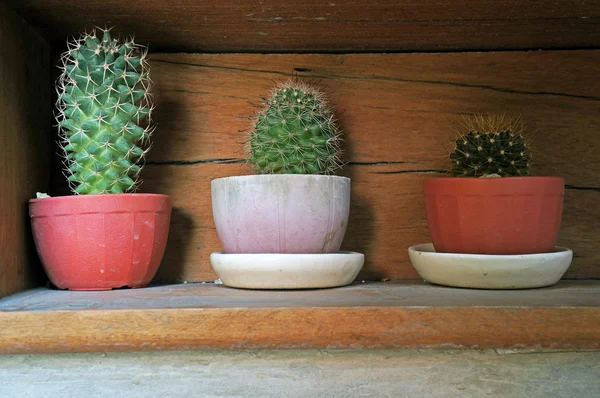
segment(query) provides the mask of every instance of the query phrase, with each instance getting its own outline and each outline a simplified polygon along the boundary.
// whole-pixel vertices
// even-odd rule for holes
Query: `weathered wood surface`
[[[47,191],[49,187],[49,176],[51,124],[50,48],[46,42],[34,33],[23,21],[4,5],[0,3],[0,48],[2,52],[0,59],[0,297],[19,291],[35,284],[39,276],[39,269],[35,257],[27,212],[27,200],[35,196],[36,191]]]
[[[125,289],[95,292],[83,291],[67,291],[43,288],[31,289],[0,300],[0,312],[32,312],[130,310],[205,308],[246,308],[250,309],[269,308],[299,308],[312,307],[316,308],[371,307],[520,307],[535,308],[586,307],[592,308],[600,307],[600,281],[562,281],[548,288],[502,291],[452,288],[417,281],[375,282],[357,282],[347,287],[332,289],[290,290],[255,290],[235,289],[212,283],[194,283],[152,286],[142,289]]]
[[[366,265],[359,279],[412,278],[418,277],[407,259],[407,246],[428,241],[422,193],[423,179],[448,169],[447,154],[451,147],[452,128],[463,116],[479,112],[504,112],[522,115],[535,139],[534,175],[564,175],[567,185],[563,224],[559,243],[575,250],[575,261],[566,276],[570,278],[600,278],[600,254],[596,248],[600,238],[600,155],[600,82],[596,74],[600,51],[572,51],[435,54],[269,55],[234,54],[230,55],[152,54],[152,67],[156,90],[158,128],[145,171],[142,191],[172,194],[175,208],[169,246],[156,281],[163,282],[215,280],[208,259],[210,253],[221,249],[213,225],[210,201],[210,182],[213,178],[249,173],[239,153],[244,135],[238,131],[249,127],[247,118],[254,110],[252,104],[268,92],[273,82],[295,73],[322,82],[337,106],[348,144],[346,160],[350,163],[341,173],[353,179],[351,219],[343,248],[366,253]]]
[[[134,33],[141,42],[150,43],[155,51],[236,52],[274,51],[317,52],[483,50],[506,49],[597,48],[600,43],[600,2],[578,0],[564,1],[428,0],[416,2],[355,0],[347,1],[320,1],[316,0],[290,1],[278,0],[263,2],[220,0],[185,0],[166,2],[162,0],[114,0],[74,2],[65,0],[4,0],[12,7],[41,28],[47,37],[60,44],[69,35],[98,26],[115,26],[115,32]]]
[[[0,324],[11,326],[0,330],[0,353],[32,353],[220,348],[404,348],[408,347],[549,348],[568,348],[573,349],[600,348],[600,306],[597,282],[562,282],[553,288],[522,291],[481,291],[445,288],[412,283],[384,283],[357,285],[341,289],[284,292],[280,291],[250,291],[231,289],[211,284],[166,286],[146,289],[108,292],[73,292],[36,290],[0,301]]]

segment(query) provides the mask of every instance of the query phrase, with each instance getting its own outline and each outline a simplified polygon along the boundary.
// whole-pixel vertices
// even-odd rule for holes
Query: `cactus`
[[[273,173],[280,174],[329,174],[340,167],[341,145],[340,131],[337,125],[333,108],[328,105],[322,92],[313,85],[297,79],[291,79],[276,86],[270,98],[264,101],[264,106],[256,115],[249,142],[249,161],[259,174]]]
[[[452,175],[459,177],[497,177],[524,176],[528,175],[531,156],[529,148],[523,135],[523,126],[520,119],[512,119],[502,116],[489,115],[485,116],[479,115],[465,120],[464,126],[465,130],[456,141],[454,151],[449,155],[452,162]]]
[[[149,96],[150,80],[145,48],[134,43],[133,39],[121,43],[110,36],[109,30],[103,30],[101,39],[94,31],[68,43],[68,49],[62,56],[62,73],[58,81],[57,121],[59,126],[60,142],[65,158],[65,172],[73,192],[79,194],[121,193],[135,191],[138,184],[146,147],[153,130],[151,119],[152,106]]]

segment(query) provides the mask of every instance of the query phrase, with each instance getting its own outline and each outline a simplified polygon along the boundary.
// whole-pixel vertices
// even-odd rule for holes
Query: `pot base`
[[[64,288],[64,290],[77,291],[106,291],[125,288],[132,289],[137,289],[146,287],[149,284],[141,284],[131,285],[123,284],[121,285],[110,286],[104,287],[92,287],[90,288],[86,287],[74,288],[70,287]]]
[[[411,246],[408,251],[411,262],[417,272],[425,281],[435,284],[455,287],[485,289],[522,289],[544,287],[553,285],[558,282],[571,264],[573,254],[570,249],[556,246],[553,252],[547,253],[520,255],[490,255],[447,253],[436,253],[432,243]]]
[[[320,254],[278,254],[274,253],[260,254],[227,254],[216,252],[210,255],[211,265],[225,286],[250,289],[297,289],[328,288],[348,285],[353,282],[364,264],[364,254],[352,252],[343,252]]]

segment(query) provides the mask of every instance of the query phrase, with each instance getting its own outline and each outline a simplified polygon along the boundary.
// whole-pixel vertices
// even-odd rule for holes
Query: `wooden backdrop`
[[[37,285],[44,279],[35,252],[29,224],[27,201],[34,196],[36,191],[48,191],[50,175],[49,176],[51,121],[50,47],[43,39],[28,28],[24,21],[8,10],[5,5],[0,3],[0,297]]]
[[[209,281],[216,278],[209,264],[209,253],[221,249],[211,216],[210,183],[213,178],[249,173],[239,153],[245,128],[259,98],[267,93],[275,81],[296,75],[312,79],[322,85],[336,105],[342,126],[346,133],[348,165],[341,174],[351,177],[353,186],[351,216],[343,249],[366,253],[366,265],[359,279],[418,278],[407,257],[407,246],[429,241],[423,204],[422,183],[425,178],[445,172],[449,166],[447,155],[451,147],[452,128],[463,116],[481,112],[503,112],[522,116],[535,140],[533,171],[537,175],[556,175],[565,177],[567,186],[560,244],[574,249],[575,259],[566,278],[600,278],[600,255],[597,249],[600,238],[600,85],[597,75],[600,51],[583,51],[557,51],[403,54],[259,54],[152,54],[151,62],[157,105],[155,143],[144,172],[143,192],[167,193],[173,197],[174,209],[169,245],[156,282]]]
[[[71,0],[2,0],[37,26],[49,41],[60,47],[68,35],[97,26],[114,27],[113,33],[134,34],[140,42],[151,44],[154,51],[219,52],[325,52],[440,51],[585,48],[596,48],[600,42],[600,2],[596,0],[429,0],[410,1],[390,0],[266,0],[259,1],[227,0],[88,0],[75,2]]]
[[[575,258],[566,278],[600,278],[600,229],[600,85],[597,72],[600,59],[600,1],[586,0],[497,1],[493,0],[427,0],[406,3],[392,0],[290,1],[279,0],[255,2],[208,0],[204,1],[120,0],[74,2],[65,0],[3,0],[39,30],[58,52],[64,45],[65,36],[96,26],[115,26],[113,33],[135,34],[139,42],[151,45],[159,128],[143,176],[145,180],[142,191],[170,193],[175,205],[169,245],[156,282],[209,281],[216,278],[209,265],[209,253],[221,249],[214,228],[210,207],[210,182],[212,178],[248,173],[239,153],[241,133],[261,96],[267,94],[275,81],[295,75],[311,78],[323,86],[336,104],[346,136],[348,165],[341,173],[353,179],[351,218],[343,248],[363,252],[368,260],[360,279],[417,278],[407,258],[407,246],[428,241],[422,194],[422,180],[447,171],[452,128],[463,116],[481,112],[504,112],[522,117],[535,137],[534,174],[565,176],[567,185],[564,215],[559,243],[574,249]],[[53,181],[54,193],[63,193],[64,181],[55,162]]]

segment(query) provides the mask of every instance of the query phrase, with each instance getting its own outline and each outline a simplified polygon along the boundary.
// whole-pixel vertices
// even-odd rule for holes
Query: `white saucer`
[[[223,283],[228,286],[233,287],[253,289],[294,289],[323,288],[343,286],[352,283],[364,264],[364,254],[352,252],[342,252],[322,254],[224,254],[220,252],[211,253],[210,261],[213,268]]]
[[[427,243],[410,247],[408,251],[411,262],[418,273],[424,280],[435,284],[459,287],[489,289],[522,289],[549,286],[558,282],[571,264],[573,254],[571,250],[563,247],[555,247],[554,252],[547,253],[520,255],[488,255],[445,253],[436,253],[432,243]]]

